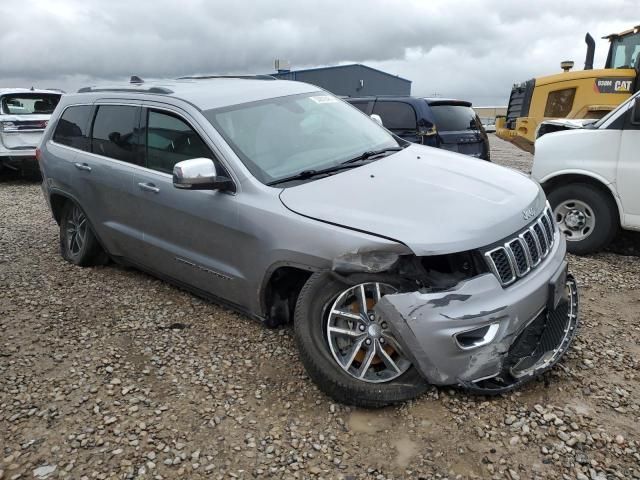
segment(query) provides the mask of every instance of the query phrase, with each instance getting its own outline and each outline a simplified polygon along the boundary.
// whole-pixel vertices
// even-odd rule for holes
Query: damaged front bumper
[[[578,319],[578,296],[575,282],[567,272],[567,265],[565,261],[566,245],[564,240],[557,242],[543,264],[511,286],[504,288],[493,274],[484,274],[462,282],[453,289],[434,293],[413,292],[385,295],[377,304],[375,312],[386,320],[404,352],[428,383],[439,385],[458,385],[483,393],[499,393],[512,389],[552,367],[568,348],[575,335]]]

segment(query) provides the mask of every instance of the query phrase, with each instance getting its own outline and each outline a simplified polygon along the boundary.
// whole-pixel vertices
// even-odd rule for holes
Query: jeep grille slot
[[[500,245],[489,250],[484,253],[485,258],[490,269],[504,286],[510,285],[520,278],[525,276],[542,262],[551,251],[556,239],[557,234],[553,220],[551,209],[547,206],[544,211],[526,230],[507,239]]]
[[[516,275],[514,271],[513,266],[506,249],[504,247],[500,247],[489,253],[489,258],[495,274],[496,274],[503,284],[509,284],[516,280]]]
[[[521,235],[527,245],[527,248],[531,258],[531,267],[535,266],[539,263],[540,259],[539,251],[535,240],[533,234],[528,230]]]
[[[513,254],[518,275],[521,276],[527,273],[530,267],[528,263],[525,251],[526,245],[522,239],[518,238],[508,243],[508,247]]]
[[[546,237],[540,224],[540,222],[536,222],[533,226],[533,230],[537,238],[542,251],[541,252],[543,257],[548,253],[548,249]]]

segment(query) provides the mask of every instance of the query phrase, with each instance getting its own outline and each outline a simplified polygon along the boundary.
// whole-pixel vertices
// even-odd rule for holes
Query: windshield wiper
[[[361,154],[353,158],[346,161],[342,162],[342,166],[343,165],[354,163],[359,161],[368,159],[388,152],[392,152],[399,151],[407,146],[402,147],[398,146],[399,147],[391,147],[373,151],[366,151]]]
[[[332,173],[352,168],[368,163],[370,158],[389,152],[401,151],[404,147],[393,147],[372,151],[367,151],[358,156],[331,167],[317,170],[314,169],[304,170],[296,174],[269,182],[267,185],[271,186],[296,180],[303,180],[318,176]]]
[[[293,175],[279,179],[267,183],[268,186],[271,186],[296,180],[303,180],[322,175],[330,174],[331,173],[356,167],[357,166],[356,162],[353,162],[349,164],[341,164],[330,167],[324,169],[316,170],[315,169],[305,170]],[[367,161],[362,163],[368,163]]]

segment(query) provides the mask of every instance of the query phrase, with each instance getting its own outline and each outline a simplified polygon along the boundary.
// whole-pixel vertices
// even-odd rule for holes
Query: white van
[[[557,130],[539,137],[536,141],[532,177],[542,185],[552,206],[555,218],[568,241],[568,251],[577,254],[584,254],[604,248],[613,238],[619,228],[640,231],[640,91],[599,121],[579,123],[557,120],[547,122],[547,130]]]

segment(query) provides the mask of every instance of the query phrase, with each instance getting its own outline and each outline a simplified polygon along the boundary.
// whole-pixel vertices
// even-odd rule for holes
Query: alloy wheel
[[[71,210],[69,218],[67,219],[66,228],[66,235],[67,249],[70,254],[75,257],[81,253],[86,241],[86,238],[88,225],[86,217],[79,207],[74,205]]]
[[[402,375],[411,365],[391,331],[387,322],[373,311],[380,298],[386,294],[398,292],[393,286],[383,283],[369,282],[353,286],[340,293],[327,312],[325,336],[334,359],[343,370],[356,379],[372,383],[388,382]]]

